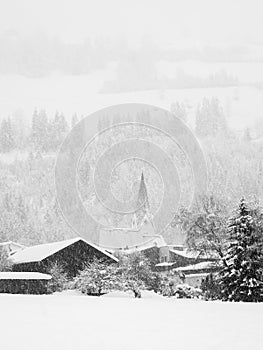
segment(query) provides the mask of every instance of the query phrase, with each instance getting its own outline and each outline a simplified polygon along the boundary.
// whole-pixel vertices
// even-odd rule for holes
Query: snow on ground
[[[1,337],[1,349],[8,350],[51,350],[55,349],[64,350],[112,349],[116,350],[161,349],[229,350],[262,349],[263,304],[207,302],[196,300],[184,300],[160,298],[149,298],[139,299],[115,297],[116,298],[79,296],[74,293],[63,293],[49,296],[0,295],[0,303],[1,317],[0,321]]]
[[[114,66],[110,64],[108,68],[86,75],[78,76],[55,74],[40,78],[31,78],[15,75],[0,76],[0,119],[5,116],[12,115],[26,122],[27,127],[30,123],[34,109],[45,109],[49,117],[53,116],[57,110],[63,112],[69,121],[75,112],[79,116],[86,116],[102,108],[116,104],[127,103],[146,103],[169,109],[172,103],[177,101],[186,105],[190,126],[194,128],[194,121],[197,106],[201,103],[204,97],[217,97],[223,107],[230,126],[239,129],[252,125],[258,120],[262,120],[263,98],[263,90],[247,85],[243,85],[239,87],[219,88],[166,89],[162,86],[156,90],[151,90],[116,93],[100,93],[103,83],[114,78],[116,74]],[[261,83],[263,78],[263,64],[237,65],[215,66],[193,63],[180,64],[179,68],[191,73],[196,72],[198,76],[202,70],[204,76],[225,67],[227,72],[238,76],[243,84],[257,82]],[[173,70],[169,63],[167,69],[162,68],[171,78]],[[174,70],[177,71],[179,65],[175,64]],[[241,72],[247,72],[244,78]]]

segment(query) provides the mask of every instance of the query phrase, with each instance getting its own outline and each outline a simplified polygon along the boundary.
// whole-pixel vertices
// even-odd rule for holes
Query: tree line
[[[63,113],[56,112],[53,118],[48,118],[46,111],[42,109],[43,110],[35,110],[33,114],[30,129],[26,131],[25,125],[22,124],[12,117],[3,118],[0,125],[0,153],[9,153],[15,149],[26,150],[30,150],[42,152],[55,152],[68,132],[78,121],[78,117],[75,113],[71,119],[71,124],[69,125]]]

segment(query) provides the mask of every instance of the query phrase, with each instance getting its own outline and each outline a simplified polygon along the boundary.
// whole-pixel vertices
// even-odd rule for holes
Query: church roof
[[[149,222],[139,229],[123,228],[105,228],[100,231],[100,238],[99,245],[107,250],[112,251],[124,250],[128,252],[144,250],[154,247],[162,247],[167,245],[164,239],[161,235],[156,235],[152,226],[151,222]]]

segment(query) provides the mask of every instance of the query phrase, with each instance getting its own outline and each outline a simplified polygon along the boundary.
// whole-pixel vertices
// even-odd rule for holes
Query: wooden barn
[[[103,249],[79,237],[71,239],[52,243],[38,245],[25,248],[10,256],[10,260],[13,265],[13,271],[34,272],[48,273],[50,266],[56,262],[61,265],[69,277],[75,277],[79,270],[83,269],[83,266],[95,258],[96,258],[108,263],[113,263],[118,262],[118,259]]]

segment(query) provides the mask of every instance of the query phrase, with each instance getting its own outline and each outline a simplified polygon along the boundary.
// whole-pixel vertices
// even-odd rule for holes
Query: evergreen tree
[[[183,122],[187,122],[187,115],[185,105],[183,103],[181,104],[177,102],[171,104],[171,108],[170,109],[172,114],[176,117],[182,120]]]
[[[8,193],[5,193],[3,200],[3,209],[9,212],[11,212],[13,208],[13,205],[10,192],[6,192]]]
[[[19,195],[16,207],[16,214],[19,219],[22,223],[25,223],[27,219],[26,211],[26,207],[23,199],[20,193]]]
[[[54,117],[50,124],[50,128],[49,133],[50,141],[49,145],[52,150],[57,150],[57,149],[62,142],[67,131],[68,131],[68,127],[67,122],[64,115],[57,112]]]
[[[251,133],[249,128],[246,128],[243,135],[243,141],[246,142],[251,142],[252,140]]]
[[[204,98],[202,105],[198,107],[196,114],[196,132],[198,136],[203,137],[212,136],[216,136],[218,133],[226,131],[227,126],[225,117],[222,109],[218,100],[219,99],[213,98],[210,100]]]
[[[72,128],[77,124],[79,120],[77,114],[76,113],[72,116],[71,121],[71,128]]]
[[[9,118],[5,119],[3,119],[1,124],[0,131],[0,151],[4,153],[6,153],[12,151],[15,147],[15,141],[14,132],[12,126],[11,119]]]
[[[31,138],[33,145],[34,149],[41,152],[42,151],[46,151],[49,147],[49,130],[50,128],[47,116],[45,111],[43,109],[39,112],[35,109],[32,120],[32,125]]]
[[[26,130],[25,119],[26,119],[24,114],[22,110],[18,109],[12,115],[12,127],[14,138],[15,146],[19,149],[23,149],[26,145],[27,139]]]
[[[222,289],[222,300],[235,301],[256,302],[263,301],[262,265],[262,232],[257,229],[257,226],[254,221],[244,199],[242,199],[237,216],[231,219],[229,226],[230,241],[225,261],[227,265],[223,270],[220,277],[219,282]]]

